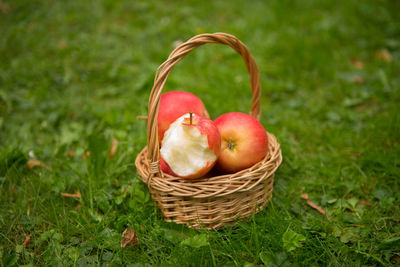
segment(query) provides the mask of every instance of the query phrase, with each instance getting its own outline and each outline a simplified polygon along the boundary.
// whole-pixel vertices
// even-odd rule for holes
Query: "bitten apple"
[[[163,172],[176,176],[188,179],[195,179],[204,176],[215,164],[220,152],[221,142],[221,137],[217,128],[212,120],[190,113],[182,116],[172,123],[169,128],[165,133],[161,146],[160,152],[161,156],[161,168]]]
[[[202,101],[198,97],[191,93],[182,91],[172,91],[164,94],[161,97],[159,109],[157,125],[158,125],[158,135],[160,144],[161,144],[165,131],[169,128],[170,124],[183,115],[191,111],[195,114],[209,119],[209,115]]]
[[[221,170],[230,173],[236,172],[244,169],[250,167],[261,160],[266,156],[268,149],[268,139],[266,131],[259,121],[258,121],[250,115],[238,112],[232,112],[221,115],[214,121],[221,135],[221,152],[216,166]]]

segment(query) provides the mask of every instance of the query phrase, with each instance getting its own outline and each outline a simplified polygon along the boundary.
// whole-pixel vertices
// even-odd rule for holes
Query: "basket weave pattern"
[[[261,91],[259,81],[259,72],[255,61],[244,44],[234,36],[224,33],[197,35],[174,49],[166,61],[158,67],[149,100],[149,114],[147,122],[147,145],[138,155],[135,162],[137,170],[143,181],[148,184],[149,190],[152,197],[161,211],[166,221],[172,221],[198,228],[217,228],[258,211],[264,207],[272,197],[274,173],[282,161],[280,146],[273,134],[268,133],[269,149],[265,158],[251,167],[233,174],[202,178],[197,180],[187,180],[162,173],[160,169],[159,158],[159,143],[157,131],[157,116],[163,87],[174,65],[178,63],[182,58],[195,48],[208,43],[216,43],[228,45],[242,56],[250,76],[252,95],[252,101],[250,115],[259,120],[261,111],[260,106],[260,99]]]

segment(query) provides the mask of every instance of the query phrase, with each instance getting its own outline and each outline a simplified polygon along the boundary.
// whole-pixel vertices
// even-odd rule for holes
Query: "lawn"
[[[238,1],[114,1],[0,0],[0,261],[2,266],[68,266],[103,265],[151,266],[357,266],[395,265],[400,263],[400,16],[399,1]],[[272,200],[263,211],[235,225],[214,230],[196,230],[165,221],[149,195],[147,187],[138,177],[134,163],[136,156],[146,144],[146,122],[135,117],[147,114],[148,100],[156,69],[168,56],[176,44],[201,32],[229,32],[244,42],[256,60],[260,70],[262,115],[261,122],[267,130],[276,136],[282,147],[283,162],[276,173]],[[192,52],[174,68],[163,90],[186,90],[196,94],[203,100],[212,118],[230,111],[249,112],[251,100],[249,78],[242,60],[231,48],[219,45],[207,45]],[[128,227],[136,232],[139,243],[121,248],[121,235]],[[324,216],[300,197],[307,193],[310,201],[327,212]]]

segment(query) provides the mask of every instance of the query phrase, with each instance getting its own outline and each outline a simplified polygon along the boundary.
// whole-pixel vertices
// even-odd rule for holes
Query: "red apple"
[[[204,176],[215,164],[220,153],[221,141],[221,137],[217,128],[212,120],[190,113],[182,116],[172,123],[169,128],[165,133],[161,146],[160,152],[161,158],[161,170],[166,173],[188,179],[195,179]]]
[[[221,115],[214,121],[221,135],[221,152],[217,164],[219,169],[226,172],[231,173],[239,171],[249,167],[260,161],[266,156],[268,149],[268,140],[267,133],[261,123],[250,115],[238,112],[232,112]]]
[[[172,91],[164,94],[161,97],[158,116],[158,135],[160,144],[161,144],[165,131],[169,128],[170,124],[183,115],[191,111],[195,114],[209,119],[209,115],[202,101],[198,97],[191,93],[182,91]]]

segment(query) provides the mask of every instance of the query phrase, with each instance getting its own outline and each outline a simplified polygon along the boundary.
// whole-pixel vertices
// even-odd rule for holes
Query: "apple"
[[[183,115],[191,111],[195,114],[209,119],[209,115],[202,101],[198,97],[191,93],[182,91],[172,91],[166,93],[161,96],[159,110],[157,120],[159,141],[160,145],[163,139],[165,131],[170,127],[170,124]]]
[[[221,137],[217,128],[212,120],[202,117],[192,113],[188,113],[183,115],[173,122],[165,133],[161,146],[160,152],[161,170],[166,173],[188,179],[194,179],[202,177],[214,166],[220,153],[221,141]]]
[[[231,112],[222,115],[216,119],[214,121],[221,135],[221,150],[219,158],[218,157],[217,168],[225,172],[233,173],[249,167],[260,161],[266,156],[268,149],[268,137],[266,131],[260,122],[248,114],[237,112]]]

